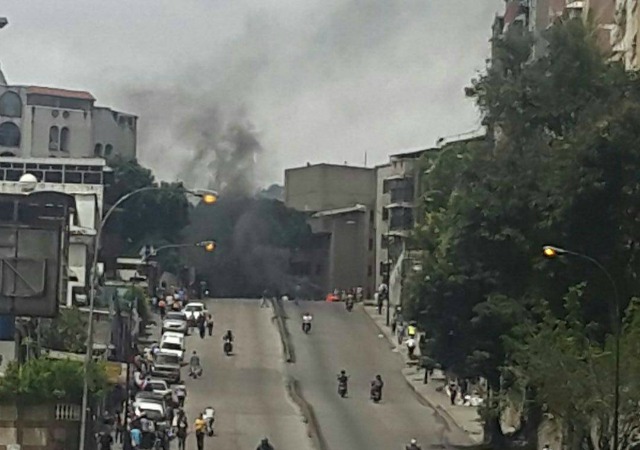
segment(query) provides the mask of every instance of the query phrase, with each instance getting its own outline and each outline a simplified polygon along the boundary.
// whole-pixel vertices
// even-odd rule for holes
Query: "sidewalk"
[[[419,370],[415,363],[409,363],[406,346],[398,346],[396,338],[389,327],[385,325],[386,317],[385,309],[380,316],[375,307],[364,304],[363,307],[365,311],[380,330],[382,335],[388,339],[394,347],[392,351],[400,353],[407,364],[401,371],[410,387],[447,422],[465,433],[472,444],[479,444],[484,441],[483,426],[479,416],[477,407],[457,405],[452,405],[448,396],[445,391],[446,380],[441,371],[435,370],[427,385],[423,383],[425,369]],[[416,349],[416,354],[419,355],[419,349]]]

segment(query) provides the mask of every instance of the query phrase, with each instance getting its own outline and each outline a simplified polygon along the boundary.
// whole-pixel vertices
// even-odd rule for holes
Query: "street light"
[[[611,275],[602,264],[595,259],[587,255],[577,252],[558,247],[548,245],[543,247],[543,252],[544,256],[550,259],[566,255],[573,256],[585,260],[594,265],[605,274],[611,285],[614,292],[613,312],[613,321],[615,363],[614,364],[614,399],[613,422],[613,450],[618,450],[619,442],[618,430],[619,424],[620,382],[620,354],[621,324],[620,301],[617,285]]]
[[[95,245],[89,280],[89,318],[87,328],[88,337],[84,365],[84,374],[81,419],[79,450],[84,450],[85,446],[87,419],[88,397],[88,378],[89,366],[91,362],[93,353],[93,318],[95,302],[95,295],[97,276],[98,256],[102,234],[105,224],[116,209],[122,204],[132,197],[143,192],[163,189],[158,186],[147,186],[132,191],[119,198],[106,212],[98,226],[96,232]],[[203,204],[211,205],[216,202],[218,198],[218,193],[212,190],[200,189],[189,190],[185,188],[184,193],[200,198]]]
[[[161,251],[167,249],[177,248],[198,247],[204,248],[205,252],[211,252],[215,250],[216,246],[216,242],[213,240],[207,240],[189,244],[169,244],[159,247],[155,249],[148,255],[142,258],[142,262],[146,262],[149,257],[155,256]]]

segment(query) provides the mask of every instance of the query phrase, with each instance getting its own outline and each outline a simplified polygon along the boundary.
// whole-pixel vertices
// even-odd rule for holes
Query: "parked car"
[[[160,346],[160,351],[165,353],[177,355],[180,359],[180,362],[184,360],[185,345],[184,342],[184,336],[177,337],[173,332],[169,334],[164,334],[161,339]]]
[[[181,333],[186,334],[188,330],[187,319],[186,314],[181,311],[169,311],[166,315],[164,320],[162,324],[162,331],[163,335],[166,331],[178,332]]]
[[[191,302],[184,307],[183,311],[188,321],[191,326],[195,326],[196,322],[200,316],[200,315],[204,314],[206,318],[207,311],[204,304],[200,302]]]
[[[172,353],[168,353],[160,351],[154,355],[151,371],[152,378],[156,378],[168,381],[170,383],[179,383],[181,380],[181,361],[179,357]]]
[[[150,382],[152,388],[152,392],[160,394],[164,397],[165,401],[172,401],[173,391],[165,380],[159,379],[155,379],[151,378],[149,382]]]

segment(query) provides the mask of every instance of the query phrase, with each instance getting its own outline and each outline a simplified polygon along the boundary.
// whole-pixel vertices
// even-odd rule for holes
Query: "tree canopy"
[[[532,58],[532,37],[517,28],[495,42],[495,58],[466,92],[479,106],[488,133],[486,139],[454,143],[424,157],[422,218],[414,234],[415,245],[423,250],[422,271],[411,280],[409,311],[430,332],[432,357],[459,376],[484,376],[495,393],[504,388],[505,368],[515,366],[534,389],[528,390],[536,404],[545,403],[557,416],[568,417],[570,407],[592,412],[592,405],[565,400],[587,392],[597,398],[602,387],[595,377],[582,383],[578,380],[587,368],[575,364],[563,372],[569,383],[578,384],[558,402],[557,385],[531,377],[542,368],[532,365],[532,358],[523,358],[522,348],[538,348],[539,363],[550,367],[561,360],[569,364],[570,355],[592,355],[605,373],[611,370],[607,354],[611,330],[611,302],[615,300],[610,281],[596,265],[569,257],[548,261],[542,259],[542,247],[548,244],[568,248],[596,259],[609,270],[618,288],[623,311],[639,288],[638,259],[640,172],[640,84],[634,74],[602,59],[589,29],[580,20],[570,20],[550,28],[544,36],[549,46],[545,55]],[[574,335],[587,336],[589,340],[566,344],[563,340]],[[569,289],[582,283],[578,293],[571,294],[572,302],[566,300]],[[629,327],[636,326],[635,313],[628,316]],[[581,442],[589,439],[584,432]]]

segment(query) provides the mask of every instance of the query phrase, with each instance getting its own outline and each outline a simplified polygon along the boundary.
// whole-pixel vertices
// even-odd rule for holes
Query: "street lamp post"
[[[614,298],[612,312],[612,324],[614,335],[614,394],[613,427],[613,450],[619,450],[619,439],[618,432],[619,428],[620,380],[620,356],[621,322],[620,299],[617,286],[612,276],[602,264],[595,259],[587,255],[577,252],[558,247],[548,245],[543,247],[543,254],[548,258],[552,258],[565,255],[573,256],[584,260],[596,266],[606,276],[612,287],[614,294]]]
[[[106,212],[98,226],[96,232],[95,245],[89,277],[89,318],[87,328],[87,345],[84,364],[84,372],[81,419],[79,446],[79,450],[85,450],[87,418],[88,400],[88,375],[93,353],[93,319],[95,304],[95,295],[97,276],[98,257],[101,239],[103,230],[106,223],[115,210],[122,204],[132,197],[143,192],[162,189],[157,186],[147,186],[130,192],[119,198]],[[218,195],[215,191],[199,189],[196,190],[185,190],[186,193],[200,198],[203,204],[213,204],[218,200]]]
[[[204,249],[205,251],[210,252],[214,251],[216,247],[216,242],[213,240],[207,240],[194,243],[186,244],[169,244],[155,248],[152,253],[142,258],[143,263],[147,261],[150,257],[155,256],[161,251],[163,250],[175,248],[200,247]]]

